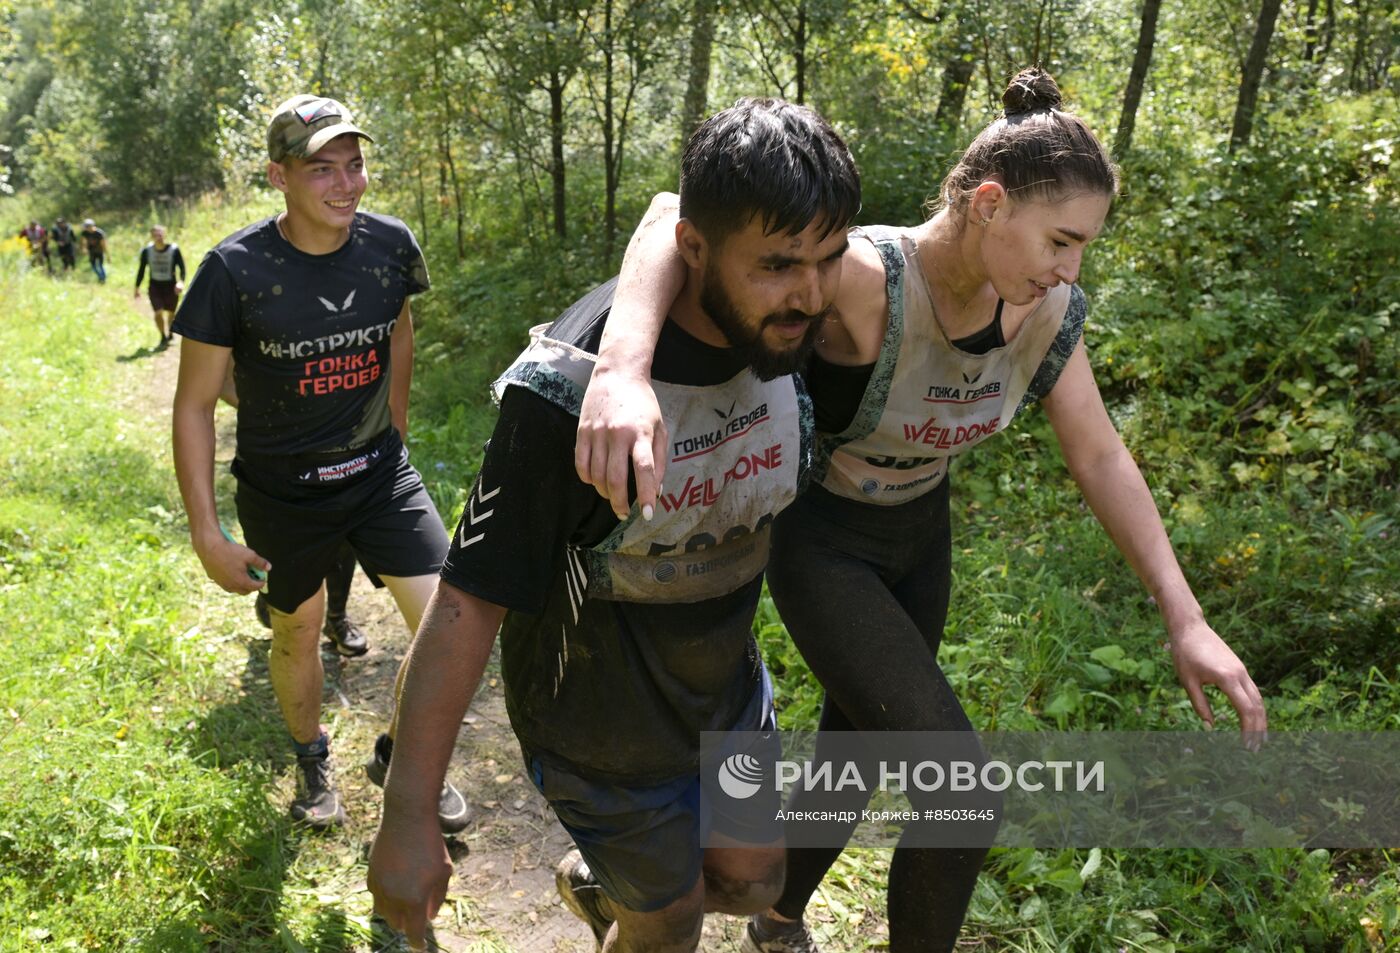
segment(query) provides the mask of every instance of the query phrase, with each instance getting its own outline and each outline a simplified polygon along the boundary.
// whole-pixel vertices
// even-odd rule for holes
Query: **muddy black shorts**
[[[380,576],[407,577],[438,574],[450,543],[443,523],[415,468],[408,461],[407,452],[396,439],[377,450],[321,469],[333,474],[324,483],[306,482],[310,474],[293,474],[244,459],[235,459],[232,469],[237,480],[236,505],[246,544],[272,564],[264,592],[269,604],[283,613],[291,613],[319,590],[325,577],[337,561],[342,543],[348,543],[375,587],[383,586]],[[366,456],[384,457],[362,462]]]
[[[153,279],[148,282],[148,297],[153,311],[175,311],[178,304],[178,295],[175,289],[176,281],[158,281]]]
[[[704,848],[716,834],[744,844],[768,844],[782,839],[782,822],[773,820],[781,807],[781,796],[775,789],[760,793],[761,809],[749,804],[742,811],[725,812],[726,804],[702,796],[702,783],[698,773],[644,785],[622,784],[587,778],[559,756],[521,746],[528,774],[580,851],[606,896],[626,909],[638,912],[656,912],[688,894],[702,873]],[[744,733],[762,732],[762,745],[773,746],[766,759],[776,760],[778,743],[770,680],[765,669],[760,686],[732,729]]]

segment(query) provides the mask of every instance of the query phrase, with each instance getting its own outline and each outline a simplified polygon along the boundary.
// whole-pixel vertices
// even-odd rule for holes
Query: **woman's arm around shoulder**
[[[658,193],[636,229],[625,254],[595,367],[581,406],[575,448],[575,467],[580,479],[609,499],[618,518],[625,518],[630,508],[627,489],[629,463],[635,467],[638,502],[645,517],[650,518],[665,470],[666,427],[649,378],[652,357],[665,317],[685,283],[685,265],[674,242],[679,216],[679,197],[672,193]]]

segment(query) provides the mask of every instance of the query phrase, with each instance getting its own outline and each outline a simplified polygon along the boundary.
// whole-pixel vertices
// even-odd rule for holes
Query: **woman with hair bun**
[[[1226,695],[1246,733],[1266,730],[1262,697],[1235,653],[1209,626],[1175,558],[1147,485],[1104,409],[1082,340],[1087,301],[1075,283],[1086,247],[1100,234],[1119,178],[1105,149],[1082,121],[1062,108],[1060,90],[1048,72],[1027,68],[1012,78],[1003,95],[1004,114],[979,133],[943,182],[930,219],[911,228],[852,228],[834,309],[824,317],[805,378],[816,411],[819,461],[811,489],[775,520],[767,583],[791,637],[825,690],[822,730],[973,732],[936,659],[949,601],[951,549],[948,466],[950,459],[1007,427],[1018,412],[1036,400],[1044,406],[1070,471],[1095,514],[1155,600],[1167,629],[1177,674],[1200,718],[1214,723],[1202,686],[1214,685]],[[668,446],[647,380],[654,333],[681,283],[681,269],[665,223],[676,218],[660,196],[633,241],[583,412],[575,458],[580,475],[628,512],[627,460],[635,458],[639,507],[653,504]],[[891,953],[953,949],[987,847],[913,848],[908,829],[891,859],[888,910]],[[785,893],[772,910],[750,921],[743,948],[750,953],[815,953],[818,946],[802,920],[804,906],[842,849],[789,848]],[[789,808],[809,810],[822,796],[798,791]],[[982,830],[988,845],[995,821]]]

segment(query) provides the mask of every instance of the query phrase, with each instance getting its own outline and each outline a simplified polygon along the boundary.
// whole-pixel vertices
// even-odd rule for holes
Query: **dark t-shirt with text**
[[[232,349],[238,396],[237,455],[247,464],[277,468],[335,457],[377,444],[389,429],[390,337],[407,298],[428,288],[428,277],[421,251],[407,225],[393,217],[357,212],[347,243],[327,255],[311,255],[296,249],[279,233],[274,216],[227,237],[205,256],[179,307],[172,331],[194,340]]]
[[[677,777],[696,769],[700,731],[729,729],[752,700],[763,673],[751,626],[761,590],[761,575],[724,596],[689,603],[641,604],[592,598],[579,550],[597,546],[619,524],[607,501],[577,477],[572,460],[577,417],[524,387],[506,388],[498,421],[441,573],[444,582],[509,610],[501,629],[502,666],[511,721],[524,747],[563,759],[588,776],[636,782]],[[709,346],[666,322],[653,362],[653,378],[699,388],[724,382],[743,369],[733,350]],[[614,290],[610,282],[581,300],[552,326],[548,335],[595,354]]]

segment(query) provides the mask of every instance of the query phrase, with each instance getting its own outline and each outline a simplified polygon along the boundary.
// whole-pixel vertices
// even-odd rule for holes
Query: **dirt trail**
[[[553,881],[553,865],[573,845],[527,777],[507,718],[495,659],[463,723],[449,775],[471,802],[474,812],[472,825],[448,842],[455,866],[447,902],[434,925],[438,949],[479,953],[589,953],[595,947],[589,930],[560,903]],[[364,886],[365,858],[377,826],[382,796],[359,767],[391,712],[394,677],[409,636],[386,589],[375,591],[359,572],[350,599],[350,615],[366,630],[371,647],[367,656],[345,661],[323,647],[326,676],[322,718],[331,728],[339,784],[350,820],[344,830],[302,848],[328,851],[324,863],[317,864],[316,892],[341,896],[347,915],[367,916],[372,902]],[[133,411],[142,409],[167,429],[178,366],[178,342],[167,350],[127,357]],[[233,414],[221,408],[217,418],[216,470],[221,511],[231,512],[233,484],[226,471],[233,454]],[[703,950],[737,950],[742,924],[731,917],[707,917]],[[259,667],[265,677],[266,643],[258,630],[248,641],[249,673]],[[289,801],[293,782],[289,771],[273,798]],[[382,942],[351,946],[355,953],[395,948]],[[450,525],[458,514],[443,514]],[[251,620],[252,599],[246,601]]]

